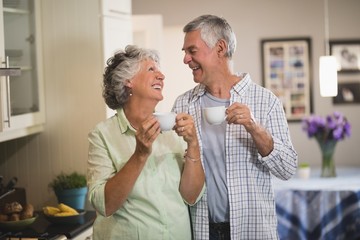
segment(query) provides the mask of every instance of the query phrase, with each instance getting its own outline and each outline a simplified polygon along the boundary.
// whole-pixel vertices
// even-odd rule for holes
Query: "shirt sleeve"
[[[112,163],[109,157],[105,142],[101,135],[99,130],[96,129],[89,133],[88,139],[89,141],[88,164],[88,168],[87,173],[89,194],[88,195],[88,199],[97,212],[104,216],[105,216],[105,192],[104,194],[106,180],[113,174],[114,170]]]
[[[267,156],[263,157],[258,153],[258,159],[269,169],[272,174],[278,178],[285,180],[289,179],[295,174],[297,167],[297,154],[293,146],[290,138],[290,134],[286,117],[282,107],[281,103],[278,99],[274,97],[271,105],[270,110],[267,115],[266,126],[265,126],[272,136],[274,143],[274,147],[272,152]]]

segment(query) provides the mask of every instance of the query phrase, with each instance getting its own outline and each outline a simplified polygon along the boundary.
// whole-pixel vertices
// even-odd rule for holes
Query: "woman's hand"
[[[158,122],[154,116],[150,115],[141,125],[136,132],[135,136],[136,140],[136,144],[135,153],[144,156],[148,157],[151,153],[152,149],[152,145],[154,141],[160,133],[160,126]]]
[[[191,115],[184,113],[178,113],[176,117],[176,125],[175,123],[174,129],[178,135],[183,137],[184,141],[185,141],[190,145],[198,145],[198,141],[194,121]]]

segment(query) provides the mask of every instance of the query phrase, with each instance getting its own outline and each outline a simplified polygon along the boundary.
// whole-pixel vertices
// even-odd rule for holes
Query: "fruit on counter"
[[[64,212],[70,212],[76,214],[78,214],[77,210],[76,210],[73,208],[65,204],[61,203],[58,205],[58,206],[61,211]]]
[[[31,204],[27,203],[23,208],[23,210],[24,211],[20,212],[20,219],[27,219],[32,217],[34,212],[34,208]]]
[[[59,208],[50,206],[45,206],[47,207],[43,207],[43,211],[45,215],[53,216],[54,215],[62,211]]]
[[[21,204],[15,201],[16,202],[6,203],[3,210],[4,215],[5,214],[7,214],[20,213],[23,209],[23,208]]]
[[[12,213],[14,214],[8,215],[10,216],[8,221],[19,221],[20,219],[20,214],[16,213]]]
[[[43,211],[45,215],[50,216],[60,216],[58,217],[65,216],[72,216],[80,214],[78,212],[78,211],[65,204],[61,203],[56,207],[50,206],[43,207]]]
[[[74,213],[75,212],[60,212],[56,214],[53,216],[59,217],[70,216],[74,216],[80,214],[78,212]]]
[[[19,203],[15,201],[16,202],[6,203],[5,204],[3,208],[4,209],[0,209],[0,221],[17,221],[32,218],[34,214],[34,209],[32,205],[28,203],[24,206],[23,206]]]
[[[0,214],[0,222],[8,221],[9,218],[8,215],[4,214]]]

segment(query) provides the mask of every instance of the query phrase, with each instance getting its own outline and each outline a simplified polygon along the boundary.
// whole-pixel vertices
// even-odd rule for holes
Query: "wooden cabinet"
[[[42,131],[45,120],[44,105],[44,94],[42,73],[40,25],[39,1],[31,0],[26,0],[8,1],[4,0],[0,2],[0,58],[1,62],[0,81],[0,142],[25,136]],[[21,74],[8,74],[7,68],[11,68],[15,71],[20,70]]]

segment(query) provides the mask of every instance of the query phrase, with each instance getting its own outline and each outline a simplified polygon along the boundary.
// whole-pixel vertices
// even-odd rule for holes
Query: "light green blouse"
[[[153,144],[152,151],[125,204],[111,216],[105,217],[104,187],[107,180],[119,171],[125,164],[133,153],[135,148],[135,131],[126,118],[122,109],[119,109],[116,115],[100,123],[89,134],[88,178],[89,200],[97,212],[97,217],[94,223],[93,239],[111,239],[134,240],[138,239],[149,240],[173,239],[184,240],[191,239],[191,230],[188,209],[179,192],[179,186],[183,162],[183,155],[187,144],[173,131],[162,132]]]

